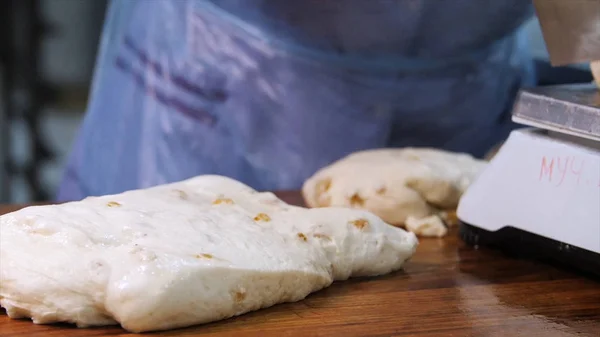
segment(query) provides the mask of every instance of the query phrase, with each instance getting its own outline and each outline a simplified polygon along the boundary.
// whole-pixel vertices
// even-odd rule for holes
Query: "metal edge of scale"
[[[525,125],[596,141],[600,141],[600,89],[593,83],[587,84],[578,84],[547,86],[537,87],[521,90],[515,103],[512,118],[514,122]]]

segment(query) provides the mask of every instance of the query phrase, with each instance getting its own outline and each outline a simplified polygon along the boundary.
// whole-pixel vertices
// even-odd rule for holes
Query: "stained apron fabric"
[[[109,6],[96,67],[90,102],[57,197],[59,201],[78,200],[88,196],[111,194],[185,179],[200,174],[219,174],[232,177],[260,190],[298,189],[306,178],[320,168],[352,152],[379,147],[428,146],[481,156],[514,128],[509,113],[516,90],[522,85],[533,83],[532,65],[521,24],[533,13],[528,1],[514,0],[310,0],[296,1],[258,0],[113,0]]]

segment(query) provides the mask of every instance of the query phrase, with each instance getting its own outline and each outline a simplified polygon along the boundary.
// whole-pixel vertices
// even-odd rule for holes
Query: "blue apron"
[[[105,25],[89,105],[58,194],[59,201],[82,199],[87,196],[110,194],[182,180],[200,174],[219,174],[232,177],[260,190],[298,189],[306,178],[320,168],[352,152],[378,147],[429,146],[481,156],[514,128],[509,113],[516,90],[533,79],[524,31],[518,27],[533,13],[527,1],[515,0],[416,0],[396,1],[374,0],[289,1],[269,0],[129,0],[110,3]]]

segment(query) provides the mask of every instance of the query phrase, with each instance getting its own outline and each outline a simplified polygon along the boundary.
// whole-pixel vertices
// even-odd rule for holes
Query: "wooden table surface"
[[[569,272],[535,262],[510,259],[497,252],[468,247],[461,242],[455,230],[444,239],[422,239],[416,254],[401,272],[383,277],[352,280],[335,284],[296,303],[283,304],[216,323],[191,328],[151,334],[158,336],[425,336],[528,336],[532,337],[575,336],[600,336],[600,283]],[[43,326],[35,325],[27,320],[10,320],[3,311],[0,315],[0,336],[26,336],[30,337],[53,336],[69,337],[82,336],[134,336],[117,327],[86,329],[78,329],[65,325]],[[297,204],[301,202],[298,193],[281,193],[280,196],[288,202]],[[0,207],[0,213],[15,209],[15,207]]]

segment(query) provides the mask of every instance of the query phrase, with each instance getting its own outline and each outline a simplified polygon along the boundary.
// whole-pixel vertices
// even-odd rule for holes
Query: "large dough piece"
[[[320,170],[306,181],[302,190],[306,203],[311,207],[342,206],[368,210],[381,217],[384,221],[399,226],[405,226],[408,220],[417,234],[425,236],[443,236],[446,232],[440,222],[431,221],[419,222],[418,219],[426,219],[433,215],[442,214],[444,210],[454,210],[463,193],[486,165],[485,161],[478,160],[469,155],[426,148],[404,148],[402,149],[383,149],[363,151],[352,154]],[[421,232],[417,227],[428,228]]]
[[[234,180],[218,176],[201,176],[183,182],[55,206],[31,207],[0,217],[0,304],[12,318],[31,317],[35,323],[71,322],[81,327],[119,323],[129,331],[138,332],[178,328],[222,319],[284,302],[297,301],[337,280],[344,280],[352,276],[374,276],[398,270],[415,251],[418,243],[415,235],[389,225],[370,212],[340,208],[306,209],[288,205],[270,193],[259,193]]]

